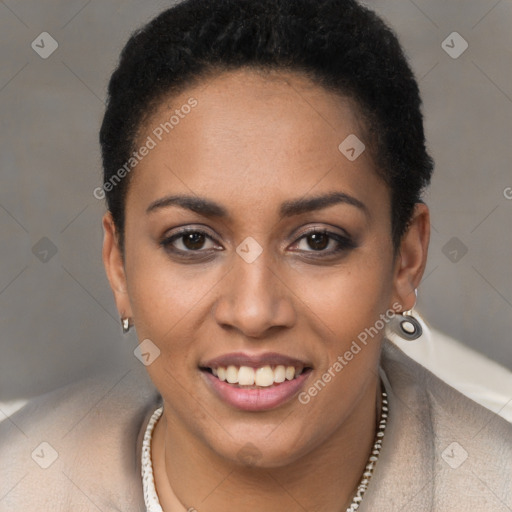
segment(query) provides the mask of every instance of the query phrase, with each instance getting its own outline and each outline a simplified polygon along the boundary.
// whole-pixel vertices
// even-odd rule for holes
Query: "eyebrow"
[[[345,204],[353,206],[361,210],[367,215],[369,214],[369,210],[363,202],[352,196],[342,192],[332,192],[332,193],[311,197],[288,201],[284,202],[281,206],[280,211],[281,218],[288,217],[326,208],[338,204]]]
[[[280,217],[281,219],[323,209],[338,204],[345,204],[353,206],[361,210],[367,215],[369,215],[369,211],[365,204],[356,198],[343,192],[333,192],[327,194],[287,201],[283,203],[280,208]],[[150,204],[146,211],[149,214],[157,210],[173,206],[177,206],[208,217],[228,218],[228,212],[225,208],[211,200],[199,197],[184,195],[171,195],[157,200]]]

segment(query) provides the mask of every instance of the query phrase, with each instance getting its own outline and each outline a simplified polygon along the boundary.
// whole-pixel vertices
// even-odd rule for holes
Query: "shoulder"
[[[464,431],[470,428],[482,427],[492,421],[493,429],[484,429],[491,439],[501,435],[501,442],[506,445],[512,442],[512,424],[495,413],[466,396],[407,355],[392,342],[386,340],[383,348],[382,363],[384,368],[395,393],[400,393],[405,401],[418,404],[418,400],[422,401],[424,405],[428,404],[429,411],[436,428],[441,429],[445,428],[450,429],[455,426]],[[452,364],[457,365],[456,360]]]
[[[30,400],[21,410],[0,423],[0,510],[29,510],[44,509],[46,503],[53,510],[91,510],[97,507],[103,510],[132,510],[138,510],[141,497],[140,480],[140,463],[137,450],[144,421],[159,403],[160,397],[143,368],[138,367],[121,373],[103,374],[76,382]]]
[[[420,461],[423,468],[418,468],[418,474],[422,474],[424,487],[421,493],[428,506],[435,505],[435,510],[456,510],[467,507],[497,510],[509,510],[512,505],[512,425],[503,418],[467,397],[446,383],[407,355],[389,340],[385,340],[383,348],[382,365],[393,400],[390,404],[390,416],[395,408],[393,443],[397,451],[396,458],[391,458],[395,467],[407,460],[412,473],[415,460]],[[418,505],[417,510],[424,510]]]

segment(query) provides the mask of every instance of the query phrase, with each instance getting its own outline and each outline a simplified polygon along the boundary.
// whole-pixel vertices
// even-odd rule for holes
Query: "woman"
[[[97,195],[107,195],[103,260],[125,332],[135,326],[140,343],[139,354],[151,381],[133,373],[107,381],[90,380],[35,400],[3,429],[2,459],[14,462],[1,478],[14,486],[3,500],[6,510],[146,510],[343,511],[399,511],[511,510],[512,504],[512,428],[507,422],[458,393],[409,358],[385,338],[385,329],[394,329],[410,340],[419,338],[421,326],[411,313],[426,263],[429,235],[429,210],[420,197],[430,180],[433,163],[426,150],[418,87],[394,34],[375,14],[351,0],[188,0],[166,11],[132,36],[112,77],[101,135],[105,180]],[[28,458],[23,437],[42,440]]]

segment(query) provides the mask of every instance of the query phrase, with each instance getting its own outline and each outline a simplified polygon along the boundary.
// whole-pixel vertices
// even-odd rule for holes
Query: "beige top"
[[[121,375],[98,376],[72,384],[32,400],[21,410],[0,424],[0,512],[50,510],[54,512],[108,511],[139,512],[144,510],[140,465],[142,438],[151,414],[162,402],[142,365]],[[423,512],[512,511],[512,424],[459,393],[407,356],[390,341],[385,340],[381,362],[381,374],[387,390],[390,409],[385,441],[371,481],[359,512],[395,512],[400,510]]]

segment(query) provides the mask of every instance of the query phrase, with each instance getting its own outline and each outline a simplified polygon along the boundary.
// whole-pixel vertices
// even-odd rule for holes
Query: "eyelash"
[[[328,251],[324,250],[295,251],[293,252],[317,253],[319,256],[308,256],[311,258],[322,258],[331,257],[343,252],[346,252],[357,247],[353,240],[349,237],[332,232],[326,229],[313,228],[301,234],[301,235],[294,244],[298,243],[302,240],[314,234],[326,235],[330,240],[334,240],[339,245],[336,249]],[[212,250],[203,250],[205,249],[183,251],[172,246],[175,241],[183,238],[189,234],[196,234],[203,235],[216,243],[213,237],[208,234],[207,232],[197,228],[188,228],[179,231],[170,236],[163,239],[160,244],[165,250],[171,253],[184,258],[192,258],[197,259],[197,254],[209,252]]]

